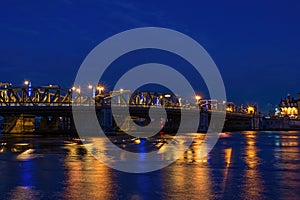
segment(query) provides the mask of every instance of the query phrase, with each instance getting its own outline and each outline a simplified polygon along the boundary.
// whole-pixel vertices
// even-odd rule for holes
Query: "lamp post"
[[[94,86],[90,84],[89,86],[88,84],[88,89],[91,90],[92,90],[92,97],[95,98],[95,92],[96,94],[95,87],[92,87]]]
[[[201,96],[197,95],[195,96],[196,102],[196,104],[200,104]]]
[[[201,102],[202,97],[200,95],[196,95],[195,97],[196,101],[196,105],[198,105],[200,110],[202,111],[202,107]]]
[[[98,87],[97,85],[97,90],[99,95],[103,93],[101,92],[103,92],[105,88],[104,87],[99,85]]]
[[[89,105],[92,105],[93,101],[95,101],[95,95],[96,91],[94,86],[90,84],[88,85],[88,89],[92,91],[92,98],[89,98]]]
[[[78,93],[79,103],[80,105],[81,103],[81,98],[80,94],[81,90],[80,86],[76,87],[74,86],[71,88],[73,92],[72,95],[73,97],[75,98],[75,96],[73,96],[74,95],[77,93]]]
[[[27,80],[25,80],[24,83],[25,86],[27,86],[28,91],[28,95],[30,98],[32,93],[32,89],[31,85],[32,87],[31,81]]]

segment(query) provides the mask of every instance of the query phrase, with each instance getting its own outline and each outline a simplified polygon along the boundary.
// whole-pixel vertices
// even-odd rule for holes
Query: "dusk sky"
[[[21,85],[25,79],[31,80],[34,85],[58,84],[69,89],[72,85],[77,71],[85,57],[94,47],[107,38],[122,31],[134,28],[152,26],[169,28],[183,33],[191,37],[201,44],[209,53],[220,70],[225,84],[228,100],[237,104],[258,103],[260,109],[265,113],[279,103],[281,97],[285,97],[288,93],[296,97],[300,89],[300,1],[182,1],[178,3],[174,1],[98,1],[94,0],[90,1],[55,0],[47,1],[25,1],[3,0],[0,7],[0,82],[11,82],[15,85]]]

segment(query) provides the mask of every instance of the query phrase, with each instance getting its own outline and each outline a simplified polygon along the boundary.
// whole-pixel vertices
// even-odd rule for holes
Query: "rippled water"
[[[144,174],[131,174],[117,171],[106,166],[89,154],[83,146],[67,138],[54,138],[35,136],[0,136],[0,199],[109,199],[248,199],[300,199],[300,132],[249,132],[236,132],[230,133],[229,137],[221,138],[209,156],[204,158],[199,157],[199,153],[203,135],[199,135],[188,151],[176,162],[161,170]],[[98,144],[102,139],[96,139]],[[101,143],[105,148],[105,141]]]

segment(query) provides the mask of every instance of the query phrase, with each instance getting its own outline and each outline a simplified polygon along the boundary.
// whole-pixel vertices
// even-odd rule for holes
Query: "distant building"
[[[298,99],[295,99],[289,95],[284,99],[281,99],[280,104],[279,102],[280,117],[289,117],[291,119],[300,119],[300,111],[299,113],[300,107],[300,92],[298,95]]]

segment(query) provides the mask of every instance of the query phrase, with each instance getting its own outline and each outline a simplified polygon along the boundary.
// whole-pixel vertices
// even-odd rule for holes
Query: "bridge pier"
[[[62,117],[60,116],[50,116],[46,115],[42,116],[32,115],[34,114],[11,114],[9,115],[2,115],[3,119],[1,123],[1,131],[6,134],[36,134],[51,133],[66,134],[75,133],[76,131],[74,123],[72,117],[67,115]]]
[[[209,120],[209,116],[207,111],[201,111],[200,114],[199,126],[198,131],[201,132],[206,132],[208,130]]]
[[[105,107],[103,108],[99,111],[97,113],[97,117],[100,124],[103,130],[109,132],[113,131],[114,127],[115,127],[113,118],[111,109],[109,107]]]
[[[10,115],[4,116],[4,128],[3,132],[6,133],[23,133],[21,134],[28,133],[33,133],[35,130],[34,123],[35,125],[35,116],[33,115],[26,114],[23,114],[19,115]]]
[[[60,122],[60,118],[57,116],[53,116],[51,117],[47,116],[43,116],[40,121],[38,128],[40,133],[46,132],[59,133],[60,130],[61,132]]]
[[[66,134],[71,134],[76,132],[74,122],[71,116],[67,115],[62,116],[58,115],[51,116],[45,115],[46,116],[42,116],[37,126],[38,127],[36,131],[37,132],[41,134],[46,133]]]

